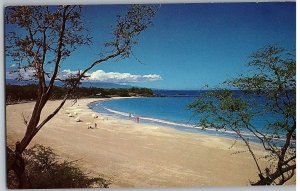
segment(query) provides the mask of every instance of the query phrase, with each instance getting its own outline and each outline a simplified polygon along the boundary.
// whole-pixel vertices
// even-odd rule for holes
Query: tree
[[[113,39],[105,43],[105,51],[103,55],[83,69],[62,79],[59,71],[63,61],[67,59],[78,46],[91,44],[92,38],[87,35],[85,26],[81,19],[82,6],[74,6],[66,5],[64,6],[26,6],[10,7],[6,8],[5,13],[6,23],[14,28],[6,36],[6,56],[11,58],[17,67],[10,72],[17,75],[17,80],[24,80],[28,79],[38,81],[38,86],[37,97],[31,117],[26,124],[26,132],[21,141],[17,142],[14,151],[7,147],[8,158],[7,171],[14,170],[21,180],[24,169],[24,161],[22,158],[22,153],[34,137],[45,124],[55,116],[79,85],[81,80],[87,77],[87,72],[97,65],[112,59],[129,57],[132,51],[132,47],[137,43],[137,36],[142,32],[150,25],[156,11],[156,7],[151,5],[132,5],[124,16],[118,16],[116,22],[113,32]],[[41,119],[41,114],[53,91],[57,80],[62,81],[67,91],[59,106],[49,115],[45,119]],[[22,181],[20,181],[20,187],[22,187]]]
[[[296,65],[295,56],[286,50],[276,45],[269,45],[259,50],[250,56],[250,62],[247,64],[253,69],[247,74],[224,82],[226,88],[207,92],[203,94],[188,106],[193,110],[200,115],[200,120],[199,124],[203,127],[211,127],[219,129],[230,129],[235,132],[240,139],[244,142],[256,165],[258,172],[259,180],[250,183],[253,185],[281,185],[293,177],[296,169],[296,150],[295,146],[296,140]],[[270,161],[269,165],[263,169],[259,163],[259,158],[252,148],[252,144],[247,136],[243,132],[249,133],[261,143],[266,152],[264,158]],[[258,117],[265,120],[265,124],[263,128],[254,123],[254,119]],[[268,115],[276,116],[273,119],[267,118]]]

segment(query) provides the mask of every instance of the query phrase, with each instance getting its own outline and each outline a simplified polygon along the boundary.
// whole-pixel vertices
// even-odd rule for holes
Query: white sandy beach
[[[256,167],[249,153],[232,154],[237,151],[245,151],[246,149],[242,143],[238,142],[233,148],[229,149],[235,140],[225,138],[192,133],[183,132],[170,128],[138,123],[128,120],[122,120],[97,114],[99,118],[95,119],[91,116],[96,113],[88,108],[87,104],[102,99],[81,99],[72,107],[72,101],[67,102],[61,111],[47,124],[43,128],[32,141],[31,146],[37,143],[47,146],[51,146],[56,153],[67,159],[73,160],[80,159],[79,163],[87,172],[91,172],[93,175],[102,174],[107,178],[112,180],[112,185],[109,187],[188,187],[211,186],[242,186],[249,185],[249,180],[257,180],[257,172]],[[26,116],[29,116],[33,108],[34,102],[6,106],[7,130],[7,141],[10,146],[16,141],[21,139],[25,131],[25,125],[23,124],[22,113]],[[46,106],[42,115],[43,118],[52,111],[61,101],[50,101]],[[98,124],[98,129],[88,129],[87,123],[96,123]],[[255,145],[253,150],[260,155],[263,151],[259,145]],[[76,117],[68,117],[65,111],[76,112]],[[77,116],[79,116],[82,122],[75,122]]]

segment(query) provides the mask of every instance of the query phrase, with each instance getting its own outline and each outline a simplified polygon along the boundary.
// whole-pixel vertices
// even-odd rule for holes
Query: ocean
[[[227,130],[204,129],[196,125],[199,120],[199,114],[195,115],[192,111],[187,108],[187,105],[191,103],[199,94],[203,93],[203,91],[155,91],[155,94],[166,97],[154,97],[116,99],[112,100],[92,103],[88,106],[95,111],[104,114],[128,120],[132,120],[135,118],[129,118],[129,115],[135,116],[139,116],[140,122],[143,123],[157,124],[163,126],[167,126],[181,131],[185,131],[195,133],[199,133],[232,138],[237,138],[236,133],[227,129]],[[267,123],[271,121],[277,120],[280,116],[270,113],[266,115],[254,118],[252,122],[259,130],[265,133],[270,133],[273,131],[266,127]],[[251,141],[259,142],[259,140],[246,131],[243,131],[242,134]],[[265,101],[262,97],[255,97],[258,103]],[[261,110],[259,103],[256,110]],[[279,132],[280,137],[284,135],[283,132]],[[281,138],[279,137],[278,141],[280,142]]]

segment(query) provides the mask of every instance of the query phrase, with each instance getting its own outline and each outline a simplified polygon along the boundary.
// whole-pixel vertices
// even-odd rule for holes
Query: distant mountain
[[[109,89],[110,88],[131,88],[132,86],[117,84],[113,83],[97,82],[81,82],[81,87],[93,87]],[[6,79],[6,84],[17,85],[37,84],[37,81],[19,81],[12,79]],[[56,84],[58,86],[62,86],[63,84],[63,83],[58,81]]]
[[[37,84],[37,82],[35,81],[25,81],[27,80],[23,81],[20,81],[12,79],[6,79],[6,84],[15,85],[26,85],[33,84]]]
[[[90,87],[105,88],[131,88],[132,86],[117,84],[113,83],[99,82],[83,82],[82,81],[81,86],[86,87]]]
[[[206,91],[204,90],[167,90],[157,89],[153,89],[153,91],[156,96],[167,97],[196,97],[200,95],[202,93]]]

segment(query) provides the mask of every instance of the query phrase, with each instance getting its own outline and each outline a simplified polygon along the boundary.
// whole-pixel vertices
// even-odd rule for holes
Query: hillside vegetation
[[[76,89],[74,94],[72,98],[80,98],[87,97],[91,98],[100,97],[105,97],[107,98],[117,96],[123,97],[140,96],[150,97],[154,95],[152,90],[147,88],[135,88],[135,87],[124,89],[126,88],[112,88],[108,89],[91,87],[81,87]],[[37,85],[33,84],[20,86],[21,85],[12,85],[8,84],[6,87],[6,104],[11,104],[22,101],[29,101],[37,99]],[[53,94],[51,95],[51,99],[62,99],[67,91],[67,89],[63,87],[59,87],[55,86],[53,90]]]

